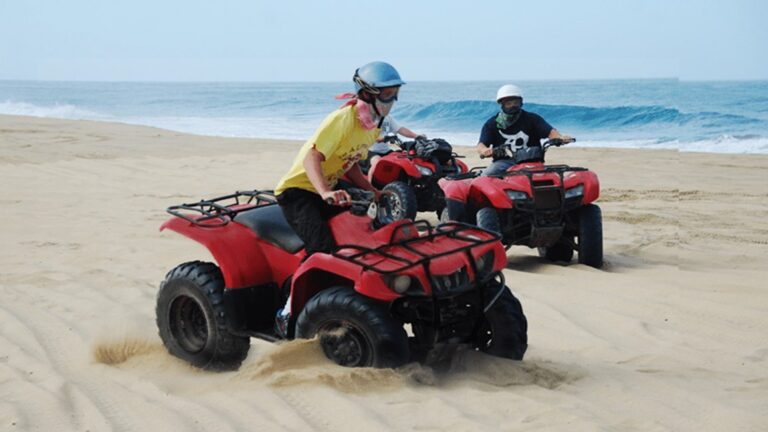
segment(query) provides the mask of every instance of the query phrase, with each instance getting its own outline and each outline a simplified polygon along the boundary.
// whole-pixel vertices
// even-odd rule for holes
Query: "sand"
[[[8,116],[0,116],[0,402],[1,431],[588,431],[768,431],[768,156],[679,153],[674,151],[561,148],[549,153],[548,162],[588,166],[601,178],[606,262],[604,269],[546,263],[525,247],[510,248],[506,279],[522,303],[529,321],[530,346],[523,363],[460,352],[447,371],[412,364],[398,370],[350,369],[329,364],[314,341],[274,345],[254,339],[248,356],[239,371],[220,373],[199,371],[168,355],[156,334],[154,311],[157,289],[166,272],[183,261],[211,258],[202,246],[171,232],[158,232],[167,206],[246,189],[274,187],[301,143],[288,141],[202,137],[131,125]],[[469,165],[481,165],[477,158],[467,157]]]

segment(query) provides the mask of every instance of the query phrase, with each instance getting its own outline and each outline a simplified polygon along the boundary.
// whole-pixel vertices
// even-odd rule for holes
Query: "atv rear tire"
[[[476,216],[477,222],[477,226],[486,230],[501,234],[501,225],[499,216],[497,210],[491,207],[486,207],[479,210]]]
[[[602,224],[601,209],[596,205],[590,204],[580,209],[579,220],[578,255],[578,262],[592,267],[599,268],[603,265],[603,247]]]
[[[407,184],[401,181],[396,181],[386,185],[383,189],[385,197],[383,204],[386,214],[386,219],[385,223],[391,223],[403,219],[415,219],[417,212],[418,205],[416,196],[414,190]]]
[[[491,307],[485,314],[485,319],[475,338],[475,347],[479,350],[495,356],[518,360],[522,360],[527,347],[527,321],[519,301],[512,293],[508,287],[495,283],[489,283],[486,287],[486,298],[490,299],[496,296],[499,289],[503,289],[502,293]]]
[[[335,287],[323,291],[313,297],[306,305],[298,317],[296,325],[296,338],[310,338],[318,336],[325,355],[340,366],[391,368],[400,366],[409,360],[408,338],[403,326],[394,319],[383,305],[346,287]]]
[[[227,318],[223,303],[224,282],[219,268],[211,263],[196,261],[182,264],[171,270],[161,284],[157,299],[156,312],[156,321],[162,341],[171,354],[200,368],[215,370],[233,370],[238,368],[247,355],[250,343],[250,337],[237,336],[230,333],[227,327]]]
[[[574,254],[574,250],[570,243],[561,238],[559,241],[552,246],[548,247],[538,247],[539,256],[553,262],[564,262],[569,263],[572,259]]]

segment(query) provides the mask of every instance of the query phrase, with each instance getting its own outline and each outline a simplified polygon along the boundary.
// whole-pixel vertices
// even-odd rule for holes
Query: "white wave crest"
[[[69,104],[56,104],[43,106],[22,102],[6,101],[0,103],[0,114],[29,116],[68,119],[101,120],[107,120],[112,117]]]

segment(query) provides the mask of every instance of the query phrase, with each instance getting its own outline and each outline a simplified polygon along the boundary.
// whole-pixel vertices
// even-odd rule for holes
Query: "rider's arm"
[[[328,184],[323,175],[322,171],[321,162],[325,161],[325,156],[316,149],[312,147],[304,158],[303,164],[308,178],[318,193],[324,200],[329,199],[333,199],[334,203],[349,202],[350,198],[346,191],[341,190],[333,191]]]
[[[400,127],[397,131],[397,133],[406,137],[411,138],[415,138],[419,136],[420,135],[416,133],[409,129],[405,127]]]
[[[356,162],[346,173],[347,178],[356,186],[365,190],[374,192],[378,196],[379,191],[371,184],[367,177],[363,173],[359,165]]]
[[[492,145],[485,144],[497,141],[493,137],[499,133],[496,129],[495,116],[486,121],[481,130],[480,137],[476,149],[479,155],[483,157],[491,157],[493,153]]]
[[[476,149],[479,155],[487,157],[492,156],[493,152],[492,148],[488,146],[481,142],[477,144]]]
[[[548,136],[548,138],[553,139],[561,139],[565,145],[566,144],[572,142],[573,142],[573,138],[567,135],[563,135],[558,131],[554,128],[552,128]]]

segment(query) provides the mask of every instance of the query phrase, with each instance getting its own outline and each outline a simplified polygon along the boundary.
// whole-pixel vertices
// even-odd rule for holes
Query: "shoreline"
[[[5,117],[4,124],[11,123],[15,118],[20,122],[25,123],[35,119],[43,121],[80,122],[110,125],[115,125],[119,127],[134,127],[155,130],[161,135],[181,135],[203,139],[239,140],[274,142],[294,142],[303,143],[305,139],[247,137],[199,134],[181,131],[143,124],[106,120],[76,119],[70,119],[40,116],[5,114],[0,114],[0,119]],[[592,145],[601,141],[579,141],[576,145],[567,148],[584,148],[610,150],[671,151],[675,151],[684,154],[706,154],[730,156],[761,156],[768,157],[768,153],[752,152],[737,152],[739,153],[706,151],[699,150],[695,151],[682,150],[673,146],[668,148],[662,147],[648,148],[628,146],[612,146]],[[473,149],[476,144],[460,144],[450,143],[455,147],[463,149]],[[638,142],[648,142],[652,140],[637,139]],[[732,136],[723,136],[722,139],[728,139]]]

